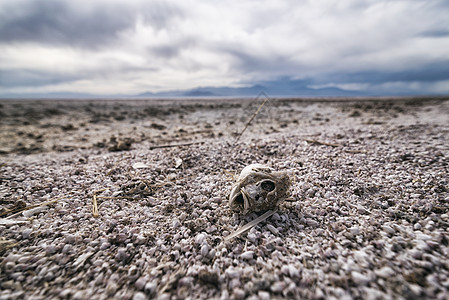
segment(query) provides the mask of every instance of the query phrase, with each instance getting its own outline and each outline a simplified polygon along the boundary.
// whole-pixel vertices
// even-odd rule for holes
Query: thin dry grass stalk
[[[237,230],[233,233],[228,236],[225,237],[225,242],[230,240],[240,235],[255,226],[262,222],[274,214],[275,211],[271,210],[269,210],[262,215],[246,224]]]
[[[93,192],[92,207],[92,213],[93,217],[99,217],[99,212],[97,198],[97,193],[99,193],[105,190],[106,189],[102,189]]]
[[[202,144],[205,142],[203,141],[197,141],[195,142],[184,143],[178,144],[173,144],[155,145],[150,147],[150,150],[161,148],[168,148],[177,147],[188,146],[196,144]]]
[[[7,219],[10,219],[15,217],[21,213],[28,210],[35,208],[52,204],[64,198],[68,198],[66,197],[60,197],[58,198],[37,204],[28,206],[22,208],[7,212],[1,215],[0,216],[2,216],[9,213],[13,213],[13,215],[8,216]]]
[[[320,145],[324,145],[334,147],[338,147],[342,145],[339,144],[324,142],[316,140],[309,139],[305,139],[305,141],[311,144]]]
[[[256,99],[260,97],[260,96],[264,96],[266,98],[258,108],[255,113],[254,113],[246,124],[244,128],[237,137],[234,143],[237,143],[250,124],[254,119],[269,99],[270,101],[270,97],[267,96],[265,92],[261,91],[259,94],[256,98]]]

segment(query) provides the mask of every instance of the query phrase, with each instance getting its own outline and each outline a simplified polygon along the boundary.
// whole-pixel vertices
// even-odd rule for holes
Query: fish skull
[[[264,210],[273,209],[277,204],[279,202],[284,199],[287,195],[290,184],[290,180],[287,172],[280,171],[276,171],[269,167],[261,164],[252,164],[245,167],[241,172],[236,182],[232,188],[229,197],[229,205],[231,209],[245,215],[251,212],[255,212]]]

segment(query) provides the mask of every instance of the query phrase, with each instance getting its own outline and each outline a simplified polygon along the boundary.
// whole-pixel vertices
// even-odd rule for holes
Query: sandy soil
[[[445,98],[397,98],[392,99],[273,99],[267,102],[241,136],[241,132],[262,101],[249,99],[203,100],[13,100],[0,102],[0,299],[87,299],[198,299],[275,299],[279,298],[382,299],[449,298],[448,176],[449,160],[449,101]],[[223,238],[262,213],[241,216],[228,210],[227,197],[236,175],[249,163],[262,163],[291,173],[290,200],[280,204],[275,215],[238,237],[226,243]],[[98,216],[93,216],[93,199],[98,202]]]

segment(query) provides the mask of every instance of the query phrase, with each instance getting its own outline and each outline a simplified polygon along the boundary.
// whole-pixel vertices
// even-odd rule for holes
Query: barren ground
[[[445,98],[400,98],[394,99],[285,99],[268,101],[243,134],[235,141],[262,101],[258,100],[34,100],[0,101],[0,299],[149,299],[275,299],[280,298],[353,299],[386,299],[449,298],[448,174],[449,164],[449,102]],[[274,215],[237,238],[225,243],[224,238],[258,215],[241,216],[229,211],[227,197],[236,174],[249,163],[262,163],[291,173],[290,200],[280,204]],[[98,217],[92,211],[94,197],[98,205]]]

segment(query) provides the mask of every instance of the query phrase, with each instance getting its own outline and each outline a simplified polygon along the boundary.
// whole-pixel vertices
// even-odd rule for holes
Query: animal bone
[[[255,212],[272,209],[282,200],[287,197],[288,190],[290,185],[290,180],[287,172],[281,171],[275,171],[270,167],[260,164],[250,164],[241,171],[236,183],[232,187],[229,197],[229,205],[231,209],[245,215],[251,212]]]

